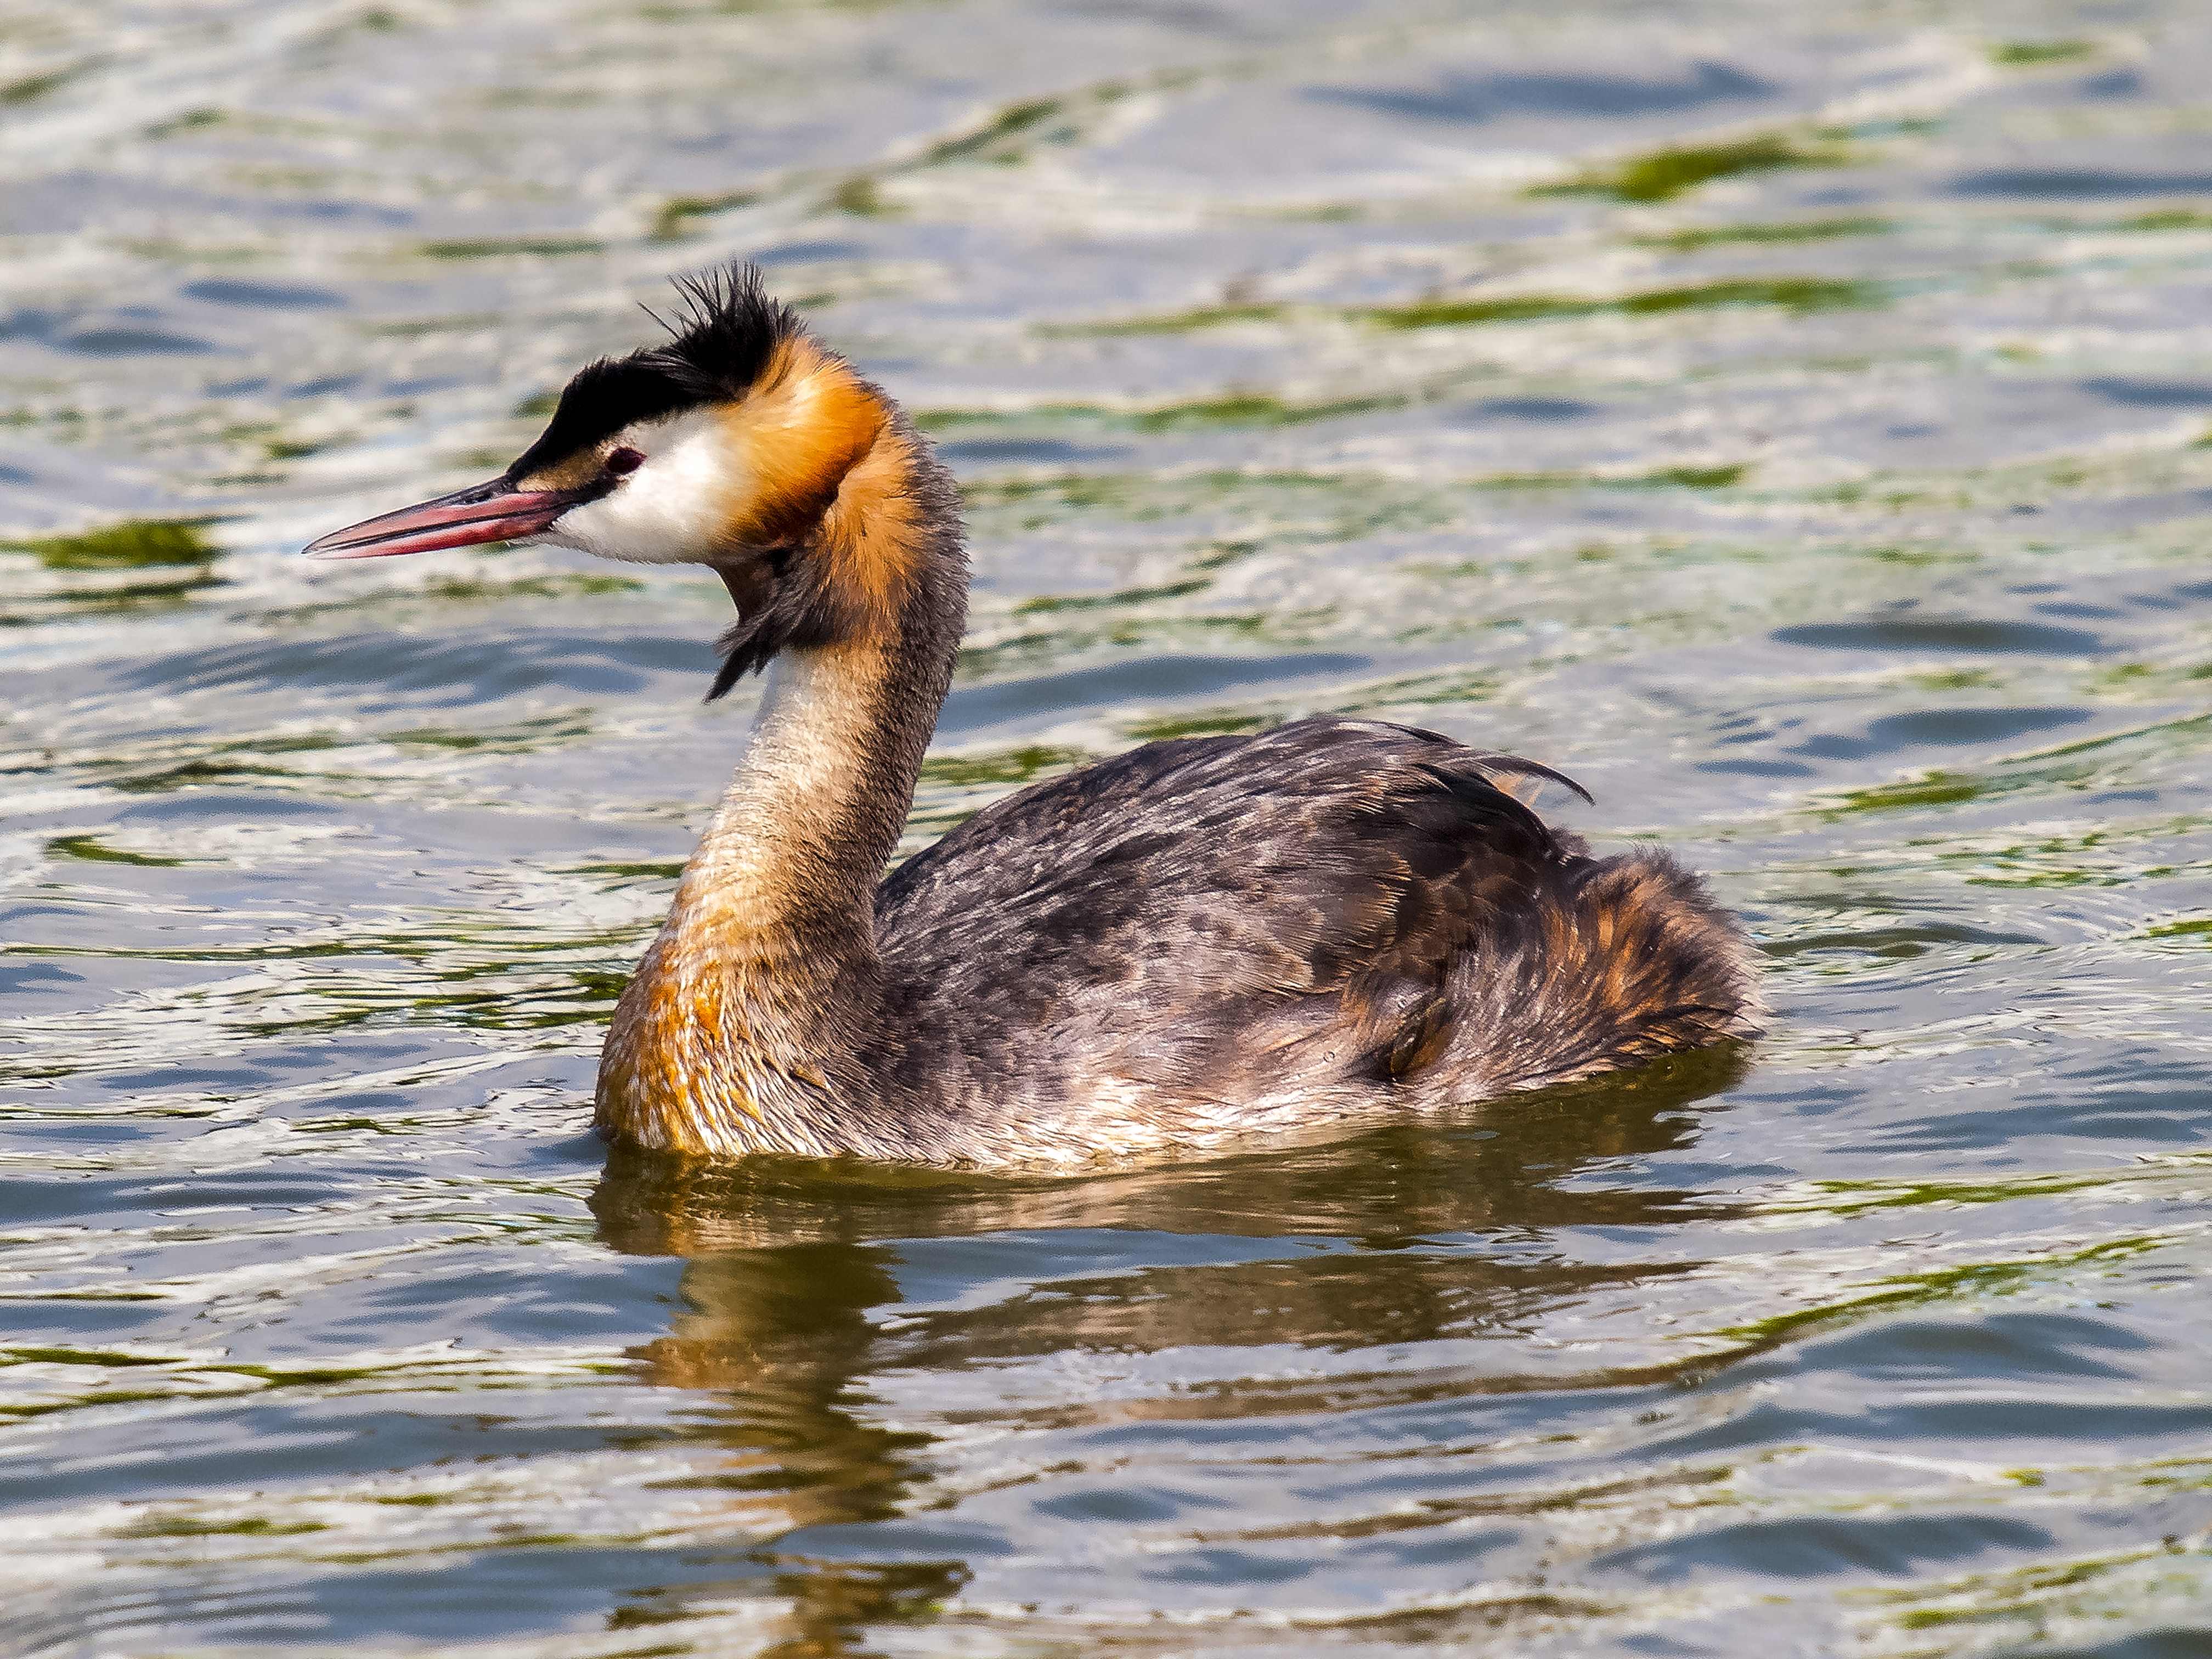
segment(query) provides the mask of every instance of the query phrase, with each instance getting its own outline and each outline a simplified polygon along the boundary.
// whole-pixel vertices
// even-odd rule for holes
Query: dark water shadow
[[[764,1158],[720,1168],[618,1149],[590,1200],[602,1242],[623,1253],[687,1258],[670,1333],[634,1352],[650,1382],[726,1396],[698,1435],[726,1453],[722,1472],[690,1483],[772,1504],[788,1528],[745,1559],[754,1571],[644,1590],[615,1622],[645,1626],[691,1617],[702,1602],[757,1595],[779,1603],[777,1656],[860,1653],[872,1628],[927,1619],[970,1577],[957,1534],[946,1533],[939,1558],[905,1537],[896,1559],[878,1559],[848,1530],[904,1515],[925,1480],[933,1435],[888,1425],[867,1407],[871,1377],[894,1370],[939,1373],[1089,1347],[1121,1352],[1285,1344],[1342,1352],[1516,1328],[1559,1302],[1686,1264],[1588,1265],[1541,1248],[1550,1229],[1670,1225],[1733,1215],[1731,1200],[1662,1185],[1578,1182],[1601,1163],[1682,1150],[1698,1135],[1695,1104],[1740,1079],[1746,1056],[1723,1050],[1662,1062],[1628,1077],[1510,1098],[1452,1118],[1395,1123],[1327,1145],[1265,1146],[1231,1157],[1076,1177],[973,1175]],[[1249,1419],[1255,1401],[1240,1395],[1193,1413]]]

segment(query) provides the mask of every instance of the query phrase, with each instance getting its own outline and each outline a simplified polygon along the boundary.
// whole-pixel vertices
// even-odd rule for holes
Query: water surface
[[[2195,1655],[2212,1646],[2212,38],[2185,0],[1509,4],[319,3],[18,3],[0,21],[0,1640],[8,1654],[990,1655]],[[1144,739],[1341,708],[1415,721],[1565,767],[1599,799],[1553,805],[1602,845],[1655,841],[1706,870],[1759,939],[1777,1018],[1759,1048],[1345,1139],[1075,1180],[610,1160],[585,1131],[598,1036],[737,746],[755,691],[701,705],[727,603],[713,580],[523,550],[329,567],[293,556],[310,534],[503,465],[581,360],[641,341],[665,274],[742,252],[918,413],[965,480],[978,583],[969,652],[915,809],[910,847],[1023,781]]]

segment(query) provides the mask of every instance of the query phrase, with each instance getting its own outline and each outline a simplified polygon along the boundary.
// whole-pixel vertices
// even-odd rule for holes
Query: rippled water
[[[0,16],[0,1647],[10,1653],[929,1654],[2202,1654],[2212,1643],[2212,1166],[2207,1140],[2212,922],[2212,37],[2191,3],[15,3]],[[920,413],[968,482],[979,584],[970,650],[916,809],[912,845],[1027,778],[1146,738],[1334,708],[1402,716],[1561,764],[1597,793],[1578,827],[1677,848],[1755,927],[1778,1017],[1759,1049],[1348,1140],[1073,1181],[931,1176],[769,1163],[713,1174],[605,1156],[584,1130],[598,1036],[737,745],[750,696],[700,705],[726,603],[713,581],[526,550],[318,568],[291,555],[309,534],[503,464],[575,363],[641,340],[663,274],[742,252]]]

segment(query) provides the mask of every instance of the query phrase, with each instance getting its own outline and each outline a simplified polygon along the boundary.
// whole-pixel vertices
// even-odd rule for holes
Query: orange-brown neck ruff
[[[899,836],[956,654],[964,609],[964,574],[950,484],[917,434],[844,364],[799,340],[728,418],[733,443],[763,495],[739,526],[742,542],[778,556],[734,562],[724,573],[743,611],[732,648],[776,659],[744,756],[680,882],[670,915],[618,1005],[602,1057],[596,1120],[603,1134],[652,1147],[707,1156],[767,1150],[897,1152],[884,1125],[855,1115],[848,1103],[866,1096],[865,1045],[876,1041],[880,982],[872,912],[874,885]]]

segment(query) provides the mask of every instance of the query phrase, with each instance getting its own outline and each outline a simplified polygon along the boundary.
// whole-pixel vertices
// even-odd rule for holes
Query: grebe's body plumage
[[[1308,719],[1258,734],[1159,742],[1030,787],[987,809],[884,879],[951,674],[965,613],[966,568],[953,485],[927,445],[884,394],[814,342],[744,271],[690,284],[694,315],[669,346],[589,368],[571,384],[545,434],[500,480],[326,537],[314,550],[348,557],[535,534],[612,557],[709,564],[739,608],[713,695],[763,666],[770,683],[744,756],[611,1023],[601,1063],[596,1122],[608,1138],[710,1158],[768,1151],[977,1164],[1069,1163],[1486,1098],[1753,1034],[1758,1000],[1742,937],[1690,873],[1650,850],[1602,859],[1537,817],[1512,786],[1558,775],[1416,729],[1370,721]]]
[[[1384,1107],[1435,1107],[1605,1071],[1736,1033],[1743,995],[1732,933],[1685,872],[1652,853],[1596,861],[1499,785],[1530,769],[1416,729],[1324,717],[1257,734],[1159,742],[1032,788],[976,816],[884,883],[874,914],[894,991],[891,1023],[913,1045],[880,1063],[887,1095],[928,1103],[954,1158],[1021,1157],[1030,1141],[1097,1154],[1316,1127]]]

